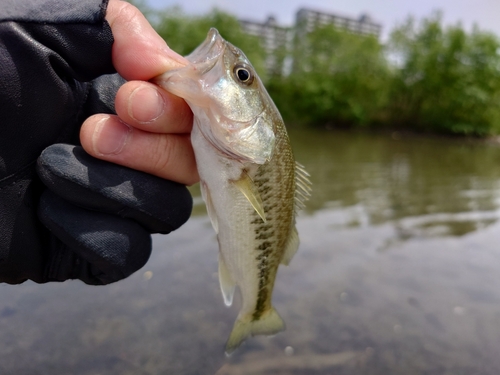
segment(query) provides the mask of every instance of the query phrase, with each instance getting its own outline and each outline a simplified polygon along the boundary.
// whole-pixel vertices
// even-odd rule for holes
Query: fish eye
[[[238,80],[239,81],[244,84],[249,85],[253,82],[254,78],[254,77],[250,70],[246,67],[242,65],[236,65],[233,71],[235,76]]]

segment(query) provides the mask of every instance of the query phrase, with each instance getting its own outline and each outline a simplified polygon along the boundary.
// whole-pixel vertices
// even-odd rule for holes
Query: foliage
[[[441,16],[437,14],[425,20],[417,27],[415,21],[410,18],[405,24],[393,30],[389,46],[390,51],[403,62],[397,71],[391,84],[391,120],[396,125],[427,131],[481,135],[500,133],[500,56],[498,52],[500,45],[498,39],[493,35],[481,32],[476,28],[469,34],[459,25],[444,29],[441,23]]]
[[[311,124],[338,126],[368,125],[380,120],[387,101],[387,82],[389,75],[389,70],[383,55],[383,48],[376,38],[352,34],[337,29],[331,24],[316,29],[307,35],[295,52],[294,68],[290,76],[273,79],[269,85],[270,90],[286,119]]]

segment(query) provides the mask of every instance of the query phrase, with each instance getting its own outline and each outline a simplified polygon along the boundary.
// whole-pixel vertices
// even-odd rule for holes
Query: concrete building
[[[382,25],[374,22],[367,14],[362,14],[358,19],[341,16],[334,14],[330,14],[304,8],[301,8],[296,14],[295,28],[297,33],[304,32],[309,33],[319,26],[330,25],[334,25],[338,28],[353,33],[365,35],[372,35],[378,37],[380,36]]]
[[[264,23],[254,22],[256,21],[240,20],[240,23],[244,32],[246,33],[260,38],[267,54],[266,65],[269,74],[274,75],[279,75],[283,74],[285,60],[291,48],[291,44],[293,40],[293,30],[287,27],[279,26],[274,17],[270,16]]]
[[[330,14],[309,9],[301,8],[296,14],[295,26],[291,27],[286,27],[278,25],[276,19],[271,16],[263,23],[245,20],[239,20],[244,32],[250,35],[256,36],[260,38],[267,53],[266,66],[270,75],[279,75],[288,74],[297,67],[298,60],[302,51],[304,50],[305,37],[317,27],[327,25],[334,25],[340,29],[357,34],[374,36],[378,38],[380,36],[382,25],[375,22],[367,15],[363,14],[357,19],[334,14]]]

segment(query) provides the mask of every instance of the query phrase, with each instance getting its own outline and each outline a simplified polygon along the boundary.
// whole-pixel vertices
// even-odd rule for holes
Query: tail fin
[[[285,323],[274,308],[273,306],[267,311],[257,320],[252,320],[252,316],[239,317],[234,324],[233,329],[226,344],[226,355],[229,355],[237,349],[243,341],[250,336],[259,335],[273,335],[285,329]]]

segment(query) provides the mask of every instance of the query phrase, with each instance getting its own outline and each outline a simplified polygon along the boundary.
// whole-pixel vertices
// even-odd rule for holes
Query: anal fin
[[[297,251],[299,246],[299,238],[298,233],[295,227],[293,227],[293,228],[287,242],[286,247],[281,260],[281,264],[288,266],[293,257]]]

